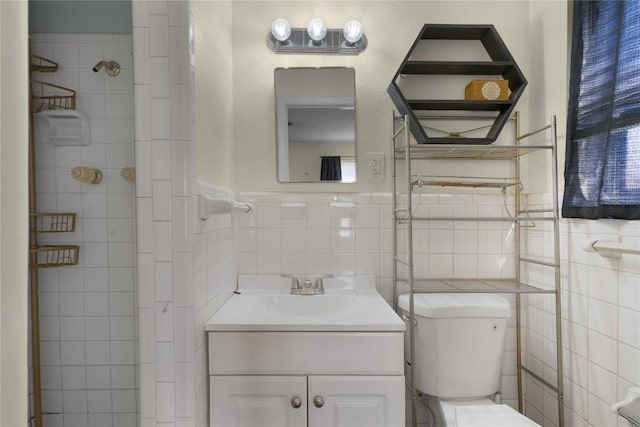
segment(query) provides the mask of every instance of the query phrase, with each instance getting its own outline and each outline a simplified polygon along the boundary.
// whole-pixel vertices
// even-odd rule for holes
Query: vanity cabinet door
[[[210,376],[210,427],[305,427],[307,423],[307,377],[303,376]]]
[[[405,387],[404,376],[309,376],[308,400],[309,410],[309,427],[405,427]]]

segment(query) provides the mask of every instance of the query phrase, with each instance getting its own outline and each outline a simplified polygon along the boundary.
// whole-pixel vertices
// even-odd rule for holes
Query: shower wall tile
[[[136,358],[133,352],[136,335],[134,319],[137,315],[133,252],[135,232],[134,185],[120,178],[120,168],[133,165],[133,137],[132,36],[107,34],[34,34],[34,51],[60,64],[58,72],[49,74],[35,73],[34,78],[66,86],[77,91],[77,109],[89,117],[91,141],[89,146],[51,146],[40,141],[36,127],[36,177],[38,188],[38,206],[41,211],[77,212],[76,232],[41,236],[40,242],[80,245],[79,266],[42,270],[39,278],[41,294],[41,349],[44,371],[42,389],[49,400],[45,408],[45,425],[84,426],[89,422],[102,426],[114,426],[110,396],[112,386],[122,385],[135,393]],[[102,171],[103,179],[99,184],[85,184],[71,179],[70,172],[74,166],[96,167]],[[109,77],[102,71],[95,73],[90,69],[102,59],[119,61],[122,70],[118,77]],[[123,419],[136,419],[137,405],[134,398],[128,406],[121,406]],[[95,404],[98,395],[103,406]],[[88,411],[97,417],[87,417]]]

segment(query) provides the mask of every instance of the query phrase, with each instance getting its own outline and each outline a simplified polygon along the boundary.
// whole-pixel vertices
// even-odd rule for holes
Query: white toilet
[[[444,425],[462,427],[513,427],[538,425],[507,405],[493,403],[493,397],[500,388],[502,359],[508,319],[511,315],[510,303],[503,297],[491,294],[451,293],[414,294],[415,336],[415,352],[416,388],[423,393],[438,398]],[[405,313],[409,314],[409,294],[400,295],[398,305]],[[410,359],[409,327],[405,334],[405,359]]]

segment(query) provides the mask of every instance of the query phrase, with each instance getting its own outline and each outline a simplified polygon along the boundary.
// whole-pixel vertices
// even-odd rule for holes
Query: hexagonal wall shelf
[[[493,25],[463,25],[425,24],[395,75],[387,90],[400,114],[409,116],[410,128],[417,143],[456,144],[491,144],[496,140],[528,83]],[[507,100],[419,99],[412,98],[401,90],[398,84],[399,79],[408,75],[439,76],[446,75],[486,76],[500,76],[507,81],[510,92]],[[495,116],[491,115],[487,119],[494,120],[485,137],[473,137],[467,138],[453,134],[444,137],[429,135],[419,121],[417,111],[423,114],[434,111],[456,111],[495,112]],[[455,40],[480,41],[490,59],[489,61],[473,61],[442,60],[432,61],[410,60],[411,56],[421,43],[429,43],[430,40]]]

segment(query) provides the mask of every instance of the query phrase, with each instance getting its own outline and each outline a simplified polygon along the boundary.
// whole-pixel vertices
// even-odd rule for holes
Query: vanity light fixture
[[[312,45],[318,46],[321,44],[327,33],[327,28],[322,19],[318,18],[314,18],[309,21],[307,28],[307,32],[309,36],[312,40]]]
[[[367,48],[367,39],[364,34],[362,25],[357,20],[349,20],[342,29],[328,28],[321,18],[311,18],[306,28],[292,28],[288,21],[281,17],[273,21],[270,33],[267,37],[267,45],[276,54],[322,54],[345,55],[358,55]]]

